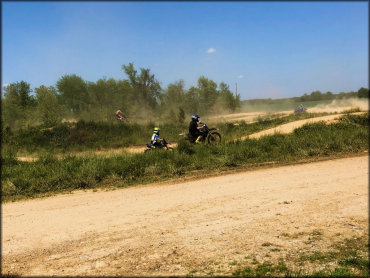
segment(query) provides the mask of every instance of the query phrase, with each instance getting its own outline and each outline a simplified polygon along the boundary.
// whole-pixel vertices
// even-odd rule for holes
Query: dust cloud
[[[369,103],[368,99],[349,98],[351,99],[345,99],[333,100],[331,103],[327,104],[319,104],[313,107],[309,107],[309,108],[308,112],[317,113],[325,112],[332,113],[337,112],[341,112],[352,109],[359,109],[362,111],[368,111],[369,109]]]

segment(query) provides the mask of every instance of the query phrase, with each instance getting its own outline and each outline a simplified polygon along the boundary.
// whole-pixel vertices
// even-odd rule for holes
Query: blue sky
[[[297,96],[317,90],[336,93],[368,87],[368,2],[2,2],[2,83],[6,84],[23,80],[31,84],[31,88],[54,85],[63,74],[77,74],[87,81],[96,81],[103,77],[119,79],[127,79],[120,66],[133,62],[136,68],[150,68],[165,89],[168,84],[183,79],[187,88],[196,84],[201,74],[219,83],[223,81],[234,91],[236,82],[242,99],[261,98],[279,98]]]

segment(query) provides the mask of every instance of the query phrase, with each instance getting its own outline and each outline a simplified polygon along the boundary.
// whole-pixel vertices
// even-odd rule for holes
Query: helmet
[[[192,115],[192,119],[198,120],[200,117],[199,116],[195,114],[196,115]]]
[[[156,127],[154,129],[154,133],[159,134],[160,130],[160,128]]]

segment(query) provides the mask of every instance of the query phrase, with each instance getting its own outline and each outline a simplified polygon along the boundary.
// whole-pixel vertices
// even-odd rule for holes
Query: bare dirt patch
[[[204,275],[211,273],[230,275],[236,266],[234,262],[250,257],[261,262],[268,256],[269,261],[288,258],[289,254],[300,254],[305,251],[324,251],[335,241],[339,239],[366,236],[368,231],[368,156],[364,156],[313,163],[257,170],[181,183],[142,186],[106,192],[80,192],[43,199],[2,204],[2,274],[40,275],[185,275],[189,273]]]
[[[293,112],[295,111],[283,111],[274,113],[272,112],[267,112],[262,111],[258,112],[250,112],[240,113],[228,114],[219,116],[215,116],[208,118],[209,122],[227,122],[244,121],[248,123],[250,123],[255,122],[258,117],[275,116],[280,116],[280,117],[295,113]]]
[[[308,113],[343,113],[344,111],[348,111],[352,109],[360,109],[360,111],[369,111],[369,103],[368,99],[350,98],[352,99],[342,99],[334,100],[329,103],[325,103],[319,104],[313,107],[308,107]],[[273,111],[275,110],[268,111],[248,112],[228,114],[214,116],[207,119],[211,122],[218,122],[222,121],[226,122],[245,121],[249,123],[255,122],[259,117],[274,116],[285,116],[294,113],[294,108],[290,110],[282,111]],[[297,102],[297,106],[299,105]]]
[[[327,124],[336,122],[339,117],[345,115],[343,114],[334,114],[336,115],[331,115],[300,120],[277,126],[273,128],[265,130],[252,134],[251,135],[242,137],[241,140],[243,140],[247,138],[259,138],[266,135],[271,135],[275,133],[290,133],[294,131],[294,129],[298,128],[304,125],[304,124],[313,123],[321,121],[325,121]],[[352,115],[361,114],[365,112],[355,112],[357,113],[352,113]]]

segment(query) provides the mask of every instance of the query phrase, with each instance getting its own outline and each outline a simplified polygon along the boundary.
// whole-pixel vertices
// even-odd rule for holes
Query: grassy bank
[[[161,151],[132,155],[126,154],[109,157],[78,157],[69,155],[60,160],[50,154],[42,155],[39,160],[31,163],[18,161],[12,152],[8,152],[2,159],[2,201],[14,200],[80,189],[111,186],[122,187],[140,183],[145,183],[189,175],[198,173],[225,170],[238,167],[248,168],[273,161],[278,164],[299,161],[321,157],[329,157],[355,154],[368,150],[369,130],[368,114],[363,116],[347,115],[340,122],[327,125],[323,123],[317,123],[304,126],[287,135],[277,134],[256,139],[225,143],[217,145],[191,145],[184,141],[179,141],[178,147],[172,152]]]
[[[88,122],[80,121],[76,123],[64,123],[49,129],[45,129],[38,127],[31,127],[26,129],[15,131],[7,130],[3,131],[3,141],[2,143],[3,151],[17,153],[22,155],[27,154],[37,155],[42,152],[59,153],[77,152],[82,151],[95,150],[107,148],[120,148],[135,145],[143,145],[149,143],[155,123],[150,123],[145,125],[121,123]],[[239,121],[236,125],[232,123],[218,123],[210,126],[219,128],[224,140],[233,140],[243,136],[282,124],[298,120],[320,116],[327,115],[327,113],[303,113],[279,117],[279,115],[268,115],[264,117],[260,117],[257,122],[249,124],[243,121]],[[186,132],[188,128],[187,123],[181,124],[168,124],[161,125],[161,136],[171,142],[177,142],[183,138],[178,134]]]
[[[103,148],[118,148],[133,145],[142,145],[149,142],[153,131],[154,123],[143,125],[135,124],[117,123],[91,122],[80,121],[76,123],[64,123],[49,129],[43,129],[39,127],[32,127],[14,132],[10,131],[4,131],[3,136],[3,143],[6,149],[10,147],[19,151],[30,153],[35,153],[44,151],[51,152],[65,152],[89,150]],[[165,138],[172,141],[185,127],[178,125],[167,124],[162,130],[165,130]]]

